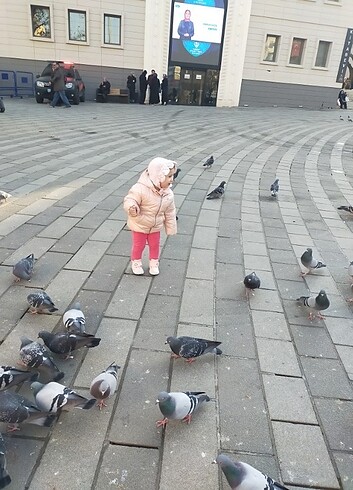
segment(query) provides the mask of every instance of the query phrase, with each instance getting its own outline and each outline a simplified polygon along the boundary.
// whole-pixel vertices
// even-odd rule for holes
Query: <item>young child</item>
[[[128,225],[132,233],[132,245],[131,258],[132,272],[136,275],[141,275],[145,273],[142,267],[142,254],[147,243],[149,247],[149,273],[152,275],[159,275],[159,264],[160,230],[164,227],[167,235],[174,235],[177,231],[175,203],[174,202],[174,194],[170,187],[176,170],[176,162],[158,157],[150,162],[147,169],[142,173],[137,183],[132,186],[124,200],[124,208],[128,215]]]

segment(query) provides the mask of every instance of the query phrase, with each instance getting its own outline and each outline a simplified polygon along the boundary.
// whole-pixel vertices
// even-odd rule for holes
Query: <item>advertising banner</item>
[[[336,82],[343,83],[347,67],[349,60],[349,56],[350,56],[353,43],[353,30],[352,28],[348,28],[344,45],[342,52],[341,59],[336,79]]]
[[[172,7],[172,20],[170,40],[170,64],[176,64],[205,65],[218,67],[220,63],[220,58],[222,42],[225,8],[225,0],[173,0]]]

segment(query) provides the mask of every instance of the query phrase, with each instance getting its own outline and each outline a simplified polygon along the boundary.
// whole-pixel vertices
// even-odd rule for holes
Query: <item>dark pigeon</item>
[[[16,277],[15,281],[18,282],[22,279],[29,281],[31,279],[33,272],[35,258],[33,253],[17,262],[13,267],[13,273]]]
[[[37,370],[41,376],[45,378],[47,382],[52,381],[58,381],[64,377],[64,373],[59,370],[58,368],[49,356],[46,348],[37,342],[35,342],[23,336],[21,337],[20,356],[21,362],[28,367]]]
[[[168,423],[170,419],[175,420],[183,420],[190,424],[192,413],[194,412],[205,402],[210,401],[210,397],[204,392],[172,392],[168,393],[163,391],[159,393],[156,403],[159,404],[160,410],[164,417],[164,419],[156,422],[157,427],[164,427]]]
[[[353,214],[353,206],[349,205],[350,206],[346,206],[342,205],[337,208],[339,210],[343,210],[351,214]]]
[[[27,297],[27,300],[30,305],[30,309],[31,313],[43,313],[48,312],[52,313],[58,310],[55,306],[52,300],[47,294],[47,293],[43,291],[38,292],[29,294]]]
[[[175,180],[178,176],[181,171],[180,167],[179,169],[178,167],[175,173],[174,172],[173,180]]]
[[[214,199],[218,199],[222,197],[225,191],[224,187],[226,183],[225,181],[222,181],[221,184],[208,194],[207,195],[206,199],[209,200]]]
[[[210,168],[211,168],[214,162],[214,160],[213,156],[210,156],[207,160],[203,165],[203,167]]]
[[[246,289],[246,293],[248,296],[248,292],[251,291],[253,295],[254,294],[254,290],[260,288],[261,283],[259,278],[254,271],[252,273],[245,276],[244,281],[243,280]]]
[[[26,371],[20,370],[14,367],[8,366],[0,366],[0,390],[5,390],[11,386],[15,386],[25,381],[35,381],[38,377],[38,373],[34,373],[30,371]]]
[[[11,478],[6,468],[6,452],[4,440],[2,434],[0,434],[0,489],[2,489],[8,486],[11,482]]]
[[[220,454],[213,463],[217,463],[222,470],[227,480],[229,485],[232,490],[288,490],[288,489],[265,474],[248,464],[238,461],[234,461],[224,454]]]
[[[18,393],[15,393],[10,390],[0,392],[0,421],[10,424],[8,428],[9,431],[19,430],[18,424],[23,423],[29,423],[46,427],[50,427],[55,419],[55,416],[47,412],[42,411],[31,402]]]
[[[315,297],[316,296],[302,296],[296,300],[303,305],[309,308],[310,311],[309,316],[310,321],[316,317],[320,319],[324,319],[320,312],[326,310],[330,306],[330,302],[324,290],[320,290],[319,294]],[[319,312],[316,315],[315,312]]]
[[[271,184],[270,189],[271,195],[272,197],[276,197],[279,191],[279,180],[278,178]]]
[[[39,331],[38,337],[42,339],[51,352],[61,355],[65,355],[69,356],[72,352],[81,348],[84,347],[90,348],[98,346],[101,340],[102,339],[94,337],[94,335],[86,333],[76,333],[64,332],[52,333],[45,331]]]
[[[209,353],[220,355],[223,352],[217,347],[222,343],[220,342],[186,336],[177,337],[169,336],[165,342],[169,345],[174,354],[172,356],[177,358],[180,357],[184,358],[188,362],[190,363],[196,360],[196,358],[204,354]]]

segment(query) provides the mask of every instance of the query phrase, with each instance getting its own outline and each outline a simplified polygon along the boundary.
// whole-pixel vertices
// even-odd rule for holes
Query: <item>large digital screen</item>
[[[170,64],[182,64],[215,66],[219,67],[223,32],[225,5],[225,0],[174,0],[172,7],[172,19],[170,41]]]

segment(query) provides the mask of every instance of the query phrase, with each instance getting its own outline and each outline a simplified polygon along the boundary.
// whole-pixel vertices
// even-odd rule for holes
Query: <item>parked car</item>
[[[67,97],[72,104],[77,105],[81,102],[85,102],[85,85],[78,71],[72,62],[62,62],[61,66],[64,70],[65,74],[65,92]],[[52,65],[50,62],[44,69],[40,76],[38,74],[35,84],[35,94],[37,103],[43,103],[44,99],[52,100],[53,94],[51,81]]]

